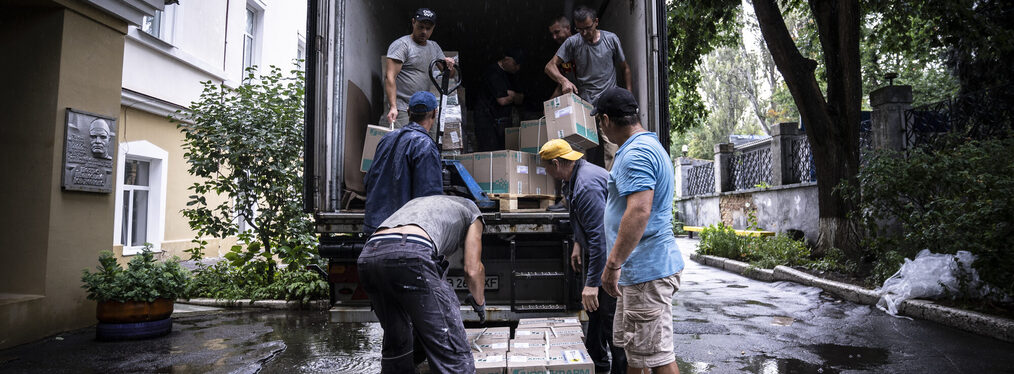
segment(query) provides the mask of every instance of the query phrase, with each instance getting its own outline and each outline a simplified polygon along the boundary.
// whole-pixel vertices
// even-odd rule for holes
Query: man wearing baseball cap
[[[684,265],[672,231],[673,166],[667,150],[663,147],[654,133],[644,130],[638,116],[638,106],[631,92],[621,88],[609,88],[595,101],[593,113],[600,125],[603,133],[620,145],[610,172],[604,218],[606,242],[610,250],[602,275],[602,286],[606,292],[618,298],[613,333],[613,343],[625,349],[629,367],[628,372],[639,372],[646,367],[655,373],[678,373],[674,355],[671,300],[679,287],[680,275]]]
[[[363,232],[368,235],[372,234],[381,223],[410,200],[419,197],[443,194],[440,155],[435,143],[429,135],[436,119],[438,104],[434,95],[426,91],[420,91],[413,94],[408,102],[409,122],[406,126],[384,135],[378,143],[374,161],[366,175],[366,200]]]
[[[562,190],[568,202],[570,219],[574,233],[575,241],[571,257],[571,267],[579,273],[582,262],[587,264],[586,278],[582,294],[582,304],[588,315],[588,325],[585,345],[595,365],[596,372],[626,373],[627,364],[624,349],[613,344],[613,325],[617,299],[601,290],[601,276],[608,254],[603,223],[603,215],[606,202],[608,171],[583,159],[583,154],[573,150],[569,143],[562,139],[553,139],[543,145],[539,153],[549,176],[564,182]],[[611,351],[612,363],[608,360]],[[585,253],[582,257],[582,247]]]
[[[435,27],[437,14],[429,8],[418,8],[411,20],[412,33],[395,40],[388,48],[384,81],[385,103],[389,106],[380,122],[398,127],[408,124],[408,115],[409,99],[412,94],[419,91],[429,91],[432,84],[430,78],[430,65],[434,60],[442,59],[450,70],[449,75],[454,76],[454,59],[446,57],[440,47],[435,41],[429,40]]]

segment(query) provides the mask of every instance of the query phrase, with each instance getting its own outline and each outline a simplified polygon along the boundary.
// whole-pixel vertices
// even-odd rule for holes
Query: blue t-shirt
[[[609,174],[608,191],[604,221],[607,246],[611,250],[616,240],[621,219],[627,207],[627,196],[639,191],[654,190],[651,213],[644,232],[638,244],[622,266],[618,285],[628,286],[666,277],[681,271],[685,267],[672,231],[674,175],[671,159],[653,132],[640,132],[626,140],[616,153],[612,169]]]

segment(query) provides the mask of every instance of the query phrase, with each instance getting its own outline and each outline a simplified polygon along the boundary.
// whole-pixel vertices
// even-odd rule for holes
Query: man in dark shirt
[[[589,316],[586,347],[595,364],[597,372],[609,371],[613,373],[625,372],[627,365],[625,351],[620,347],[615,347],[612,342],[613,322],[617,299],[601,290],[601,275],[608,255],[603,224],[604,209],[607,196],[607,186],[608,174],[604,169],[582,159],[583,154],[572,149],[568,142],[562,139],[554,139],[543,145],[539,153],[540,157],[545,161],[547,174],[556,179],[565,181],[563,192],[567,199],[574,232],[575,243],[571,257],[571,264],[575,271],[580,271],[582,257],[580,249],[585,248],[587,268],[585,284],[582,293],[582,303]],[[610,351],[612,355],[611,371],[608,356]]]
[[[376,230],[377,226],[412,198],[443,194],[441,163],[439,152],[434,141],[428,134],[436,119],[438,105],[435,96],[428,92],[420,91],[412,95],[409,101],[409,124],[384,136],[378,144],[374,161],[367,174],[365,181],[367,191],[363,232],[370,235]]]
[[[498,61],[486,67],[482,74],[483,80],[479,93],[476,116],[476,136],[478,143],[478,151],[488,151],[501,150],[505,148],[504,129],[511,121],[511,106],[523,104],[524,97],[513,75],[519,71],[522,63],[522,55],[519,49],[507,49]]]

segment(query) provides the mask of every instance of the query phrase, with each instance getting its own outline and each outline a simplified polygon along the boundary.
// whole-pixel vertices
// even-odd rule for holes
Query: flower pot
[[[97,319],[103,323],[136,323],[161,320],[168,318],[173,313],[174,301],[169,299],[161,298],[153,302],[135,301],[122,302],[110,301],[102,301],[97,304]]]

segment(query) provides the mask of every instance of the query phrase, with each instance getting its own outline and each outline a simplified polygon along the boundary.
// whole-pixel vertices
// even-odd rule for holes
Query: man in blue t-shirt
[[[684,265],[672,231],[672,206],[674,177],[671,159],[655,134],[644,129],[639,122],[637,102],[630,92],[621,88],[609,88],[596,100],[594,112],[604,134],[621,145],[616,154],[607,186],[608,190],[604,220],[607,247],[611,248],[602,277],[602,287],[608,294],[618,297],[613,332],[614,345],[625,348],[628,364],[628,373],[651,367],[653,373],[679,373],[674,356],[671,301],[679,285],[679,277]]]

